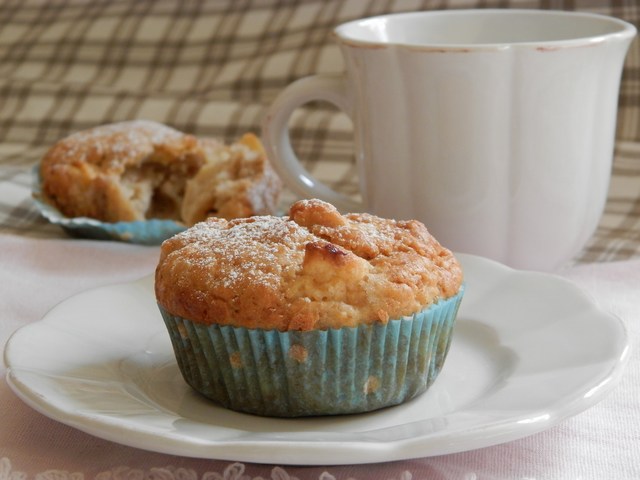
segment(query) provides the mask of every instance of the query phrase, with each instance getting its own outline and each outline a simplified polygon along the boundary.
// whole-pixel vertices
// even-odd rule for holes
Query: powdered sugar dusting
[[[134,120],[130,121],[109,124],[77,132],[66,138],[72,141],[77,141],[81,143],[88,142],[102,141],[106,138],[110,138],[114,136],[120,136],[134,144],[150,142],[154,144],[160,144],[173,139],[178,138],[184,134],[173,128],[157,122],[146,120]]]
[[[180,243],[185,245],[181,253],[193,267],[215,268],[217,276],[210,281],[226,288],[233,288],[238,282],[274,287],[280,280],[284,269],[297,263],[292,257],[304,255],[304,244],[315,237],[286,217],[264,216],[258,216],[250,218],[228,221],[217,219],[210,219],[200,223],[178,235]]]
[[[185,134],[163,124],[147,120],[135,120],[104,125],[74,133],[59,142],[65,149],[64,158],[68,160],[77,160],[84,161],[90,158],[87,154],[90,149],[94,152],[94,158],[100,158],[108,152],[118,156],[135,156],[141,151],[151,150],[155,146],[179,139]]]

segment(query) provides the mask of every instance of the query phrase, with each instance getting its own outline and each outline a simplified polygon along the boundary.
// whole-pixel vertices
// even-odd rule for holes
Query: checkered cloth
[[[155,1],[147,0],[4,0],[0,6],[0,232],[36,237],[64,237],[63,231],[41,219],[30,199],[30,170],[52,143],[74,131],[113,122],[139,118],[151,119],[197,135],[218,137],[230,142],[246,131],[258,132],[265,109],[285,86],[297,78],[316,73],[340,72],[344,68],[340,54],[330,35],[333,27],[347,20],[394,11],[425,9],[500,7],[574,9],[612,15],[638,24],[640,9],[636,0],[401,0],[391,1],[369,0],[216,0]],[[622,259],[640,255],[640,45],[636,39],[628,55],[621,89],[616,152],[610,195],[600,227],[578,260],[588,262]],[[351,125],[342,113],[322,104],[301,109],[295,117],[291,132],[293,144],[313,175],[348,195],[358,190],[353,159]],[[290,202],[293,197],[289,193],[282,202]]]

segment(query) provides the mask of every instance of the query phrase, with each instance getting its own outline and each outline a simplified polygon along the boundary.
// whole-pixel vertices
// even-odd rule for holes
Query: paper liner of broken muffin
[[[171,314],[159,306],[167,328],[180,371],[185,381],[198,392],[222,406],[236,411],[274,417],[292,417],[360,413],[400,404],[425,392],[435,380],[442,368],[450,346],[456,315],[464,293],[463,285],[456,295],[439,301],[411,316],[391,320],[386,323],[336,329],[304,331],[284,331],[200,324]]]
[[[140,221],[122,222],[109,223],[86,217],[66,217],[57,209],[45,200],[42,193],[42,185],[38,164],[32,169],[32,197],[37,208],[41,215],[51,223],[60,226],[71,236],[100,240],[112,240],[145,245],[159,245],[166,239],[186,229],[185,225],[172,220],[152,219]]]

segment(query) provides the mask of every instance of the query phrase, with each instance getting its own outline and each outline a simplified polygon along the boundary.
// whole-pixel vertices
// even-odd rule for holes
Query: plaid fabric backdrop
[[[530,8],[580,10],[616,16],[638,25],[640,18],[640,6],[636,0],[393,0],[236,0],[4,0],[0,5],[0,231],[43,237],[63,236],[62,232],[40,218],[29,199],[30,169],[53,142],[76,130],[134,118],[153,119],[186,132],[232,140],[247,131],[259,132],[262,115],[279,91],[295,79],[315,73],[342,72],[343,64],[337,46],[331,41],[331,29],[344,21],[388,12],[452,8]],[[610,198],[600,228],[582,256],[583,262],[624,258],[640,254],[640,46],[636,38],[628,55],[621,88],[617,135],[618,141]],[[299,111],[293,121],[291,135],[295,147],[313,175],[346,193],[355,193],[358,187],[353,162],[351,125],[345,115],[326,105],[313,105]]]

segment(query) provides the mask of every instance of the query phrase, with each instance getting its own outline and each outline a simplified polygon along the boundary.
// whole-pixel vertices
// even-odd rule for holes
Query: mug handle
[[[301,163],[293,150],[290,139],[288,124],[290,117],[295,109],[309,102],[319,100],[331,103],[351,117],[351,102],[349,98],[345,76],[315,75],[300,79],[290,84],[281,92],[267,111],[262,124],[262,138],[267,155],[274,167],[285,183],[298,194],[307,197],[319,198],[335,205],[338,209],[351,212],[363,210],[363,205],[345,195],[335,191],[312,176]]]

